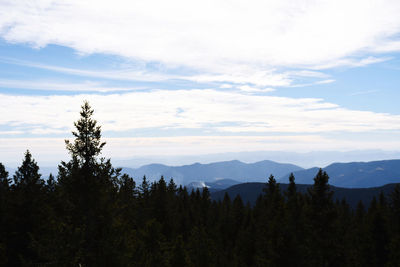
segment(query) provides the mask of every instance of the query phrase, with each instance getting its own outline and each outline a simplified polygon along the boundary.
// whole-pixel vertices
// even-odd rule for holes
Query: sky
[[[0,0],[0,161],[10,164],[21,161],[25,150],[30,149],[37,161],[52,164],[68,158],[63,139],[72,139],[73,122],[79,119],[80,106],[87,99],[95,111],[94,117],[102,127],[103,138],[107,141],[104,156],[118,159],[151,156],[165,157],[248,151],[282,151],[291,152],[373,150],[400,151],[400,15],[400,1],[355,1],[229,0],[216,1],[170,0],[123,1],[37,0]]]

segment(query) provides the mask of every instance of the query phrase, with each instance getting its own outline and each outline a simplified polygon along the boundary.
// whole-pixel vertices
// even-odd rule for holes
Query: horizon
[[[205,161],[236,154],[266,151],[273,153],[321,153],[320,159],[310,159],[310,164],[319,160],[323,163],[333,160],[329,153],[344,155],[358,150],[360,159],[371,159],[400,154],[400,108],[395,100],[399,98],[400,66],[400,2],[337,1],[330,3],[308,1],[298,4],[291,1],[229,1],[221,3],[205,2],[152,1],[141,4],[134,3],[98,1],[92,3],[70,0],[63,4],[38,0],[34,1],[3,1],[0,5],[0,96],[2,100],[0,123],[0,162],[10,165],[19,164],[28,148],[40,165],[54,164],[69,157],[64,145],[64,139],[72,139],[71,130],[84,100],[88,100],[95,110],[94,117],[102,127],[103,138],[107,143],[104,149],[104,156],[116,162],[131,159],[144,162],[153,158],[178,164],[197,157]]]
[[[137,170],[143,167],[151,165],[163,165],[169,167],[181,167],[199,164],[205,165],[210,164],[236,161],[247,164],[257,163],[267,161],[283,164],[290,164],[301,168],[305,170],[309,169],[318,168],[324,169],[332,164],[363,163],[379,162],[395,160],[400,160],[400,152],[396,151],[349,151],[347,152],[333,151],[324,152],[320,151],[316,151],[304,153],[299,153],[271,151],[259,151],[255,152],[245,152],[214,154],[189,156],[168,158],[162,157],[137,158],[119,159],[111,159],[112,164],[116,167],[125,169],[124,174],[128,169]],[[59,162],[51,164],[38,162],[39,168],[39,173],[41,173],[43,178],[47,179],[50,174],[57,175]],[[9,164],[4,164],[7,170],[11,176],[21,164],[16,162]],[[319,158],[322,154],[326,157],[323,159]],[[132,177],[135,179],[141,179],[141,177]],[[327,154],[331,155],[328,158]]]

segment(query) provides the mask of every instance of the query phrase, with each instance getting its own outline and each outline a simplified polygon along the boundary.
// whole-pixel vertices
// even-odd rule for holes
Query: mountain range
[[[237,160],[232,161],[228,161],[205,164],[195,163],[190,165],[178,166],[170,166],[159,164],[152,164],[143,166],[137,169],[127,168],[123,168],[123,172],[128,174],[137,179],[141,179],[145,175],[150,180],[157,180],[163,175],[165,179],[173,178],[176,183],[186,185],[192,182],[215,182],[222,179],[229,179],[241,182],[254,182],[266,180],[271,173],[279,177],[283,176],[288,173],[303,170],[301,167],[291,164],[279,163],[267,160],[254,163],[244,163]]]
[[[313,184],[313,180],[320,167],[316,167],[305,169],[293,164],[280,163],[268,160],[265,160],[253,163],[246,163],[236,160],[204,164],[196,163],[188,165],[178,166],[171,166],[160,164],[153,164],[145,165],[139,168],[123,168],[122,172],[128,174],[133,177],[137,183],[140,183],[144,175],[151,181],[157,180],[163,175],[166,180],[173,178],[177,184],[185,185],[189,188],[197,188],[206,186],[212,191],[224,189],[236,184],[250,182],[266,182],[270,174],[273,174],[278,182],[283,183],[287,183],[289,174],[293,172],[297,184]],[[400,160],[394,159],[392,160],[387,160],[364,162],[334,163],[322,168],[327,172],[330,178],[329,183],[334,186],[348,188],[360,188],[377,187],[392,183],[400,183]],[[47,179],[50,172],[57,175],[57,168],[41,167],[40,172],[43,178]],[[16,168],[6,168],[12,177],[15,172]]]
[[[350,162],[361,161],[366,162],[380,160],[386,160],[395,159],[400,157],[400,151],[365,150],[357,150],[353,151],[313,151],[309,152],[266,151],[230,152],[224,153],[192,155],[181,155],[157,156],[137,157],[121,159],[113,157],[112,160],[113,165],[134,168],[138,168],[144,165],[152,163],[161,163],[165,165],[174,166],[188,165],[197,162],[205,164],[209,163],[234,160],[239,160],[243,162],[256,162],[268,159],[278,162],[288,162],[305,168],[309,168],[317,166],[326,166],[335,162]]]
[[[323,170],[327,172],[330,178],[329,183],[335,186],[350,188],[362,188],[382,186],[387,184],[400,182],[400,160],[386,160],[382,161],[363,162],[341,163],[335,163],[323,168]],[[313,184],[313,179],[320,168],[309,168],[311,169],[302,170],[293,172],[297,183],[302,184]],[[288,181],[289,174],[285,175],[277,180],[283,183]]]
[[[146,165],[136,169],[128,168],[122,168],[124,172],[134,177],[138,183],[144,175],[151,181],[159,179],[163,175],[166,180],[173,178],[177,184],[188,185],[194,188],[198,187],[202,187],[203,183],[210,188],[217,186],[220,190],[224,185],[217,185],[216,182],[223,183],[222,180],[231,180],[226,183],[226,188],[236,183],[255,182],[262,182],[267,181],[269,175],[273,174],[279,183],[287,183],[289,174],[293,171],[297,184],[313,184],[313,180],[320,167],[305,169],[292,164],[279,163],[267,160],[254,163],[246,163],[236,160],[205,164],[195,163],[195,164],[179,166],[170,166],[159,164],[154,164]],[[323,168],[328,174],[330,178],[329,183],[335,186],[349,188],[362,188],[382,186],[387,184],[400,182],[400,160],[385,160],[381,161],[340,163],[333,163]]]

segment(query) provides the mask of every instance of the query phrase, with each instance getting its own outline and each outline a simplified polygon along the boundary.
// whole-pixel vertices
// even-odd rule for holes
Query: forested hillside
[[[330,190],[333,192],[332,198],[334,202],[345,200],[353,210],[356,208],[360,201],[366,207],[368,207],[373,199],[379,197],[380,193],[383,193],[385,197],[388,197],[399,184],[388,184],[384,186],[368,188],[345,188],[330,186]],[[211,198],[217,201],[223,199],[226,193],[232,199],[239,195],[244,203],[249,203],[252,207],[256,203],[259,195],[263,193],[265,183],[244,183],[240,184],[237,184],[225,189],[212,191],[210,189]],[[298,193],[306,194],[313,185],[303,184],[296,184]],[[291,184],[280,183],[280,188],[283,194],[285,194]]]
[[[167,181],[162,177],[157,181],[149,183],[145,177],[137,186],[132,177],[120,174],[120,170],[112,167],[110,160],[99,157],[105,144],[101,140],[101,129],[92,117],[93,111],[86,102],[82,107],[81,117],[75,124],[74,140],[65,142],[71,157],[70,161],[60,163],[57,177],[44,178],[39,175],[39,167],[28,150],[21,165],[13,176],[6,172],[4,166],[0,163],[0,265],[9,266],[400,266],[400,186],[396,187],[387,197],[382,194],[373,200],[367,210],[361,203],[353,211],[345,201],[334,202],[328,180],[328,174],[320,169],[314,180],[314,184],[304,192],[298,192],[294,176],[290,176],[288,188],[284,193],[271,174],[254,206],[245,205],[240,197],[231,198],[227,195],[220,201],[212,201],[208,190],[188,192],[184,187],[177,187],[173,180]]]

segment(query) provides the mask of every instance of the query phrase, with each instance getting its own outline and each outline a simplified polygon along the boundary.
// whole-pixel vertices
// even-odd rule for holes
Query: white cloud
[[[54,65],[46,64],[39,63],[5,57],[0,57],[0,62],[8,64],[18,65],[28,67],[40,69],[49,70],[55,72],[79,76],[86,77],[103,78],[117,80],[149,81],[164,81],[170,79],[178,79],[182,77],[175,75],[167,75],[159,73],[151,72],[146,71],[129,67],[127,68],[122,68],[114,70],[100,70],[82,69],[76,68],[62,67]]]
[[[371,94],[379,92],[379,90],[366,90],[364,91],[360,91],[349,94],[350,96],[354,96],[365,95]]]
[[[22,130],[28,133],[41,133],[38,128],[45,132],[53,132],[69,131],[77,118],[80,106],[84,99],[88,99],[96,111],[96,115],[104,130],[120,132],[141,129],[191,129],[206,130],[223,134],[244,132],[263,133],[319,133],[342,132],[361,132],[400,129],[400,116],[366,111],[350,110],[322,100],[313,98],[293,98],[264,95],[255,95],[236,92],[224,92],[208,89],[201,90],[179,90],[171,91],[159,90],[102,95],[93,94],[89,95],[59,96],[23,96],[1,95],[2,103],[0,107],[0,114],[8,114],[0,117],[0,126],[12,126],[13,130]]]
[[[227,70],[227,74],[206,74],[183,77],[180,78],[198,82],[229,82],[239,84],[249,83],[254,84],[260,86],[289,86],[293,81],[289,74],[284,73],[280,73],[273,69],[265,71],[262,71],[252,68],[241,67],[234,69],[233,66],[231,70]]]
[[[0,36],[11,43],[27,43],[39,48],[51,43],[70,47],[82,54],[101,53],[117,55],[141,62],[160,62],[168,67],[183,66],[207,73],[192,78],[201,81],[228,81],[240,83],[251,83],[263,86],[278,86],[290,84],[291,80],[274,67],[310,68],[319,69],[341,66],[361,66],[378,62],[388,59],[369,55],[373,53],[400,51],[399,41],[395,38],[400,30],[400,2],[395,0],[353,0],[321,1],[309,0],[297,2],[289,0],[253,1],[236,0],[228,1],[181,1],[175,0],[165,1],[155,0],[143,1],[67,0],[62,2],[45,0],[27,1],[2,0],[0,4]],[[130,72],[122,75],[134,75]],[[147,73],[139,73],[138,77]]]
[[[229,74],[205,74],[189,75],[160,73],[162,72],[155,70],[151,71],[143,69],[144,70],[133,69],[128,67],[114,70],[93,70],[74,68],[70,68],[21,60],[4,57],[0,57],[0,61],[9,64],[24,66],[34,68],[42,69],[79,76],[111,79],[116,80],[141,81],[149,81],[154,82],[161,81],[165,81],[173,79],[178,80],[185,80],[197,82],[227,82],[243,84],[244,83],[251,83],[263,86],[287,86],[292,83],[291,76],[324,77],[323,74],[313,71],[306,71],[279,73],[274,69],[260,71],[260,70],[247,66],[232,66],[229,70]]]
[[[314,82],[308,83],[299,83],[290,85],[290,87],[305,87],[324,84],[329,84],[335,82],[335,80],[333,79],[325,79],[323,80],[318,80]]]
[[[319,71],[307,70],[298,70],[296,71],[286,71],[285,74],[290,76],[305,77],[322,78],[326,78],[330,76],[326,74]]]
[[[0,131],[0,135],[15,135],[22,134],[25,132],[21,131],[13,131],[7,130],[9,131]]]
[[[229,89],[233,87],[231,84],[223,84],[219,87],[222,89]]]
[[[315,84],[327,84],[335,82],[335,80],[333,79],[325,79],[327,80],[323,80],[315,82]]]
[[[259,88],[253,87],[246,85],[242,85],[244,86],[240,86],[239,89],[244,92],[257,93],[263,93],[272,92],[276,90],[272,88]]]
[[[373,57],[369,56],[369,57],[358,59],[348,58],[337,60],[335,61],[313,66],[312,68],[315,69],[319,70],[345,66],[346,67],[363,67],[368,65],[382,62],[387,61],[391,59],[390,57]]]

